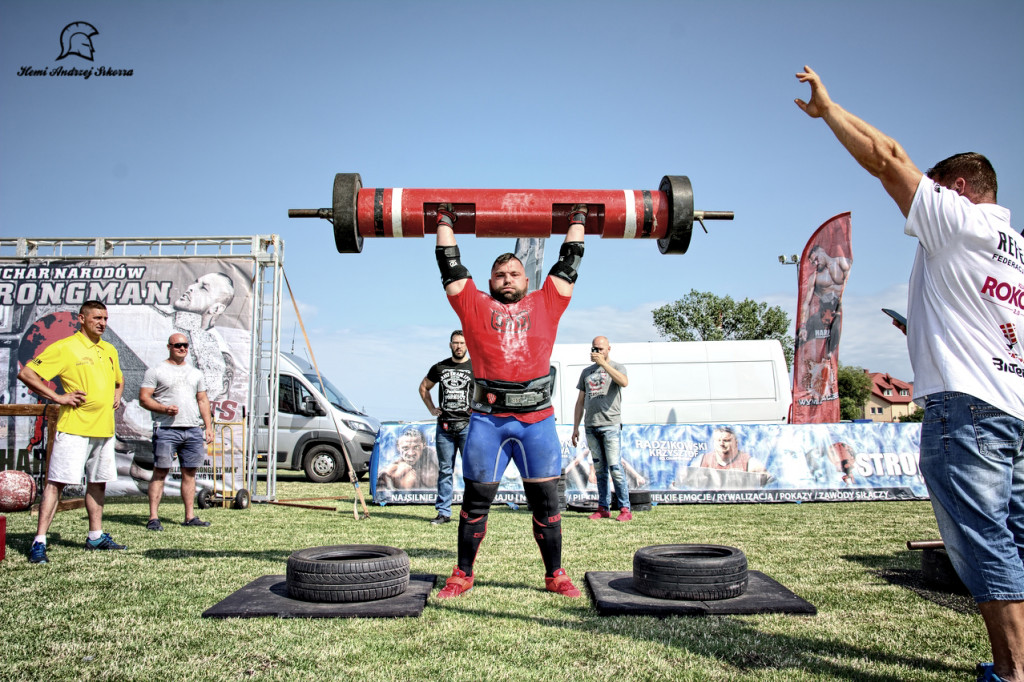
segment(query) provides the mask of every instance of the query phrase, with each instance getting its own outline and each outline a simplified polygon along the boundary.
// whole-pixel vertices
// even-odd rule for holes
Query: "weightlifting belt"
[[[539,411],[550,406],[554,376],[554,368],[548,375],[525,382],[513,382],[493,380],[475,379],[474,395],[471,404],[473,411],[484,413],[526,413]]]

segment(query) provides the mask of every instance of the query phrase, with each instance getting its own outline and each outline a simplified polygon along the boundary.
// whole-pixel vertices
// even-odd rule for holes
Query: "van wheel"
[[[310,481],[316,483],[330,483],[341,479],[345,469],[341,453],[331,445],[322,444],[313,447],[307,454],[304,461],[304,472]]]
[[[748,568],[745,554],[739,548],[716,545],[689,544],[645,546],[634,553],[633,585],[639,592],[655,598],[705,601],[732,598],[742,595],[746,590],[748,583]]]

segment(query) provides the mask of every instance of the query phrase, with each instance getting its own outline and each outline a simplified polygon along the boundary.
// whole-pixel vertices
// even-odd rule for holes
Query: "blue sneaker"
[[[41,542],[35,541],[31,546],[29,554],[29,562],[33,564],[43,564],[48,563],[48,559],[46,549],[46,544]]]
[[[977,682],[1003,682],[1002,678],[993,672],[994,664],[992,663],[979,663],[976,668],[977,678]]]
[[[100,538],[93,540],[87,539],[84,547],[88,550],[125,550],[127,546],[116,543],[112,538],[109,533],[103,533]]]

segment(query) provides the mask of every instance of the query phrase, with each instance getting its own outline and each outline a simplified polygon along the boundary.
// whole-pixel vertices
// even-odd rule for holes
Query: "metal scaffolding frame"
[[[0,238],[0,262],[7,260],[43,259],[94,260],[125,258],[172,258],[177,259],[224,257],[253,260],[252,328],[250,342],[249,405],[246,414],[248,426],[245,430],[246,485],[253,501],[267,502],[276,500],[276,456],[265,456],[265,486],[260,491],[259,468],[263,462],[257,447],[256,430],[262,426],[267,428],[267,453],[276,453],[278,410],[278,363],[280,340],[280,311],[283,277],[284,241],[277,235],[242,236],[119,238]],[[252,407],[261,404],[261,398],[269,406],[268,415],[253,414]],[[258,424],[264,418],[265,425]]]

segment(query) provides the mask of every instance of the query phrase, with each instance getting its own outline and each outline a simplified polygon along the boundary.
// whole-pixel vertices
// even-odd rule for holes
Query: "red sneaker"
[[[444,587],[436,595],[438,599],[445,599],[457,597],[473,588],[474,576],[468,576],[456,566],[453,570],[452,576],[448,578]]]
[[[612,517],[609,511],[606,507],[599,506],[596,512],[587,517],[591,520],[598,520]]]
[[[631,521],[633,517],[629,508],[623,507],[620,512],[616,520],[624,522]]]
[[[582,596],[580,591],[575,587],[563,568],[559,568],[554,573],[552,577],[545,577],[545,585],[547,590],[568,597],[574,598]]]

